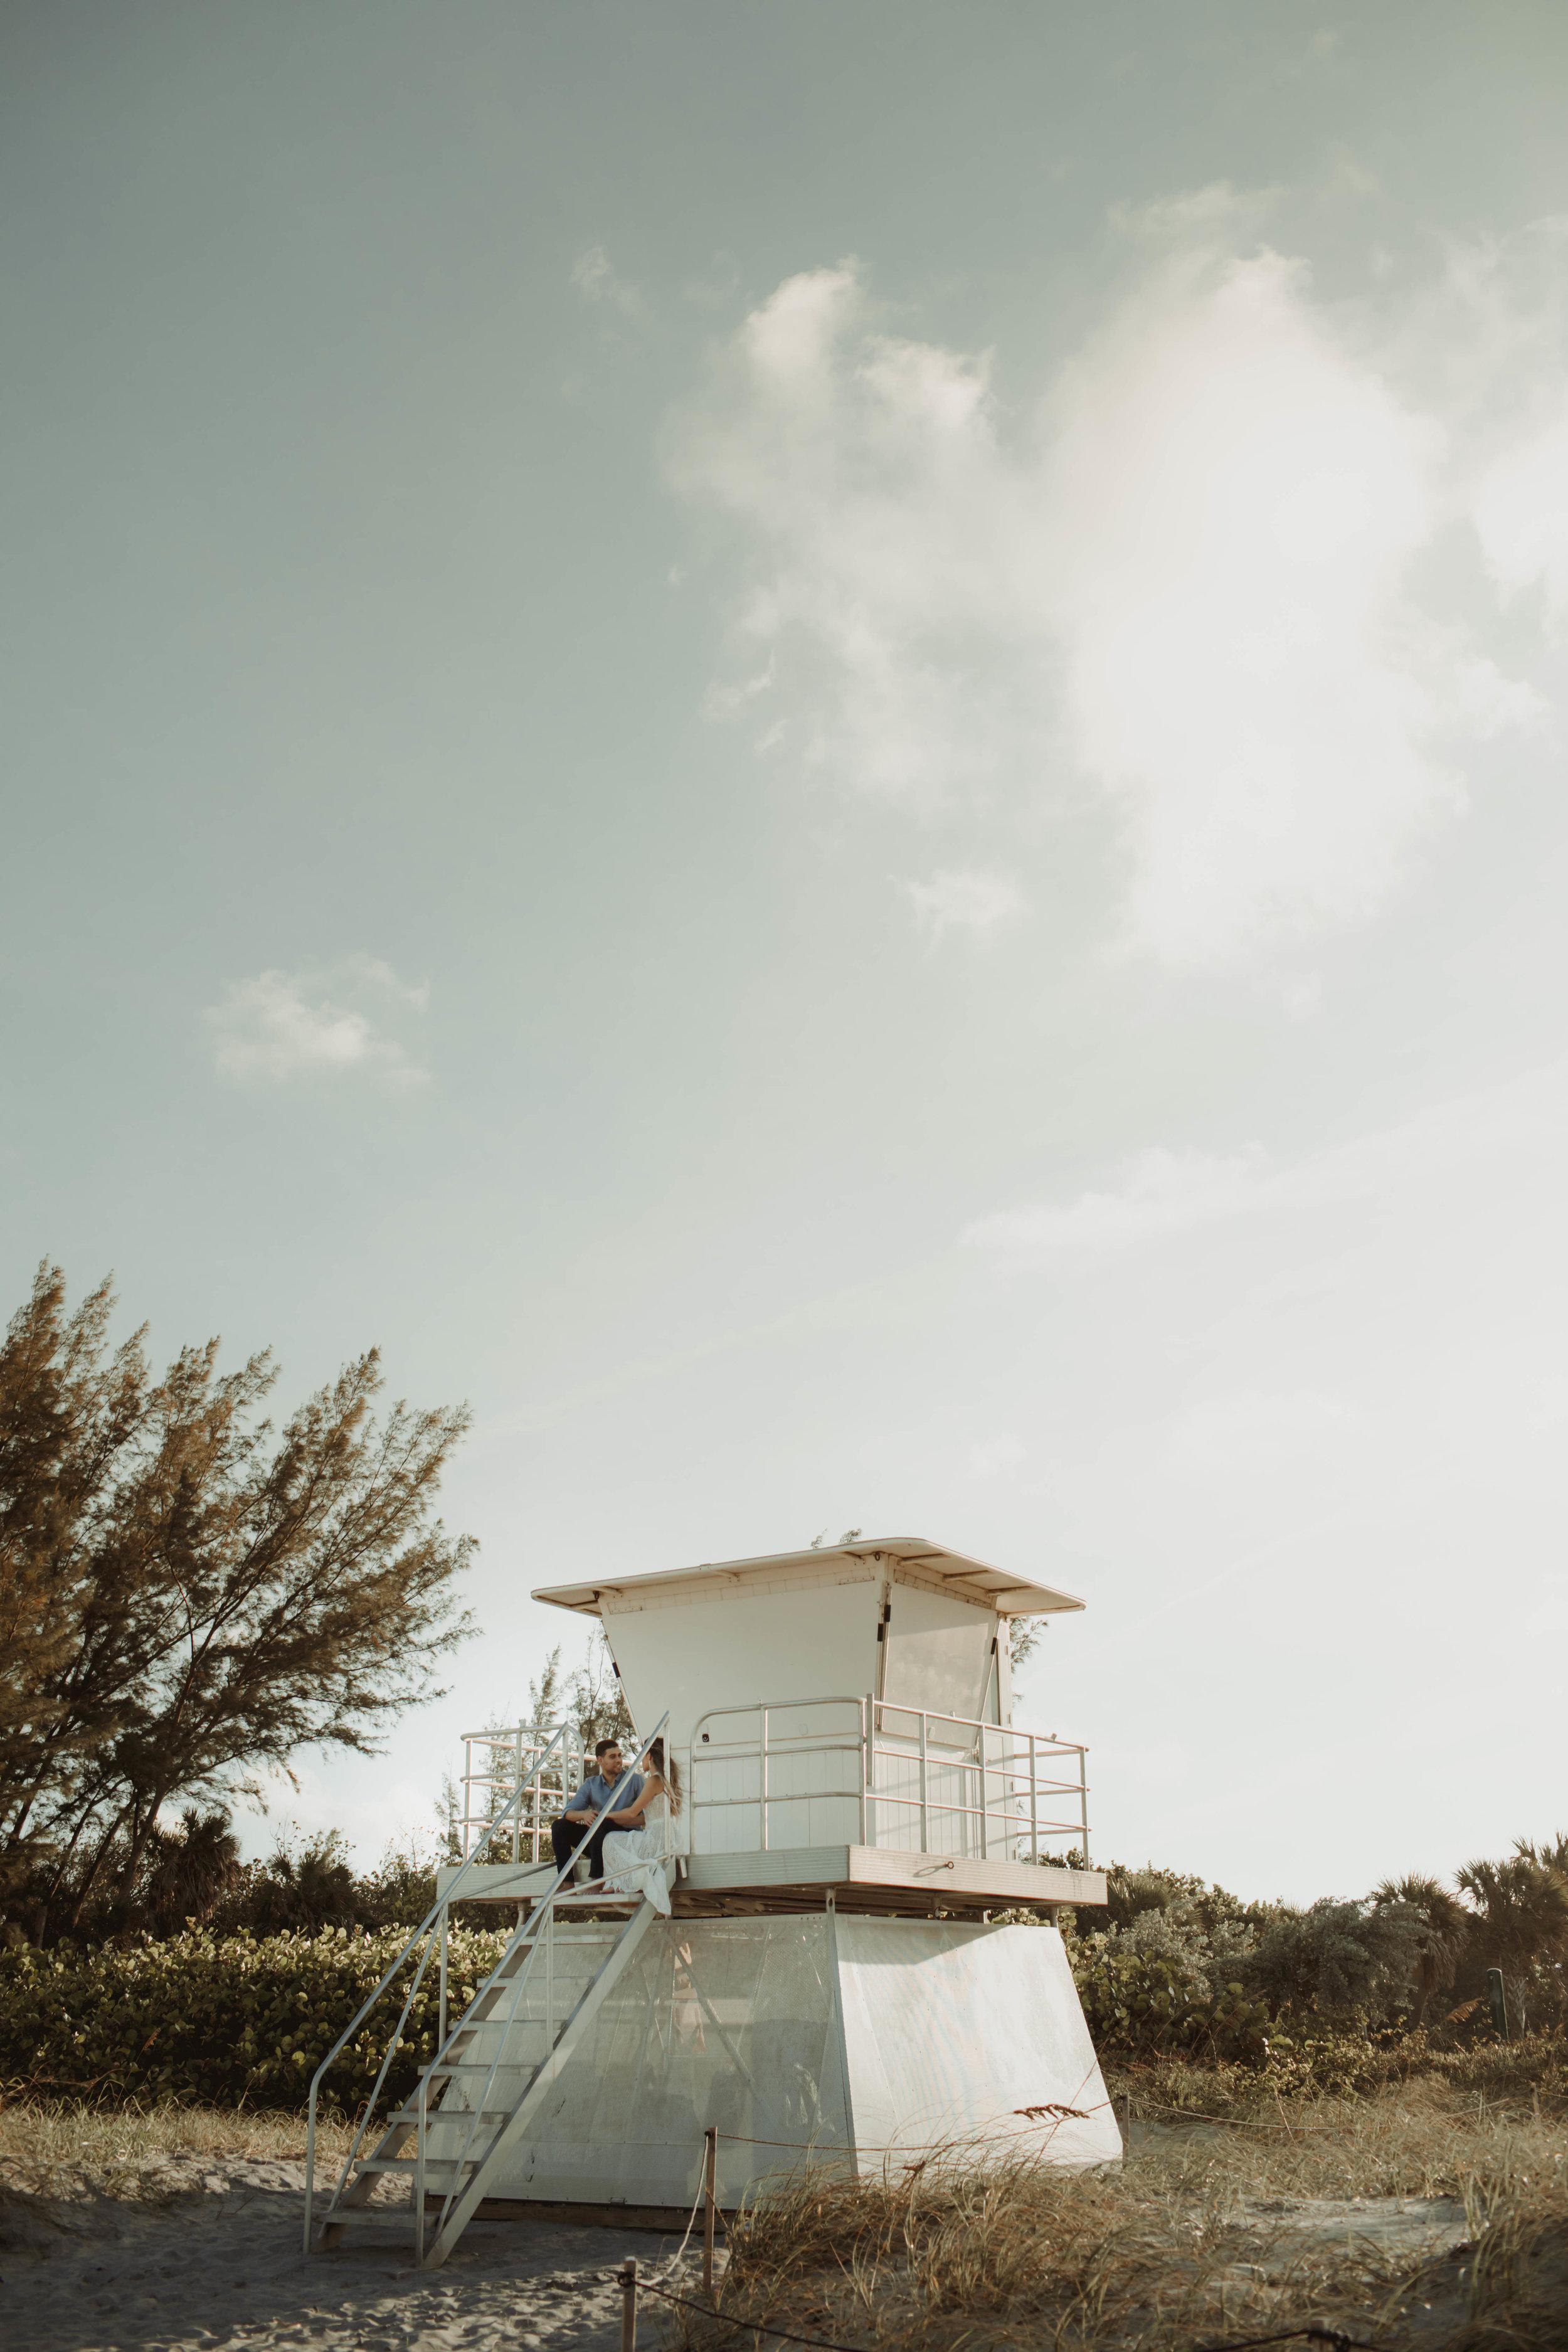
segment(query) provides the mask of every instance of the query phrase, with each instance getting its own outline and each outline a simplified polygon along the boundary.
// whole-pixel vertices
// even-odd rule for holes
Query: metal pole
[[[1088,1869],[1089,1861],[1089,1827],[1087,1807],[1086,1751],[1080,1747],[1078,1751],[1079,1777],[1081,1834],[1080,1849],[1083,1866]]]
[[[637,2257],[626,2257],[621,2267],[622,2315],[621,2320],[621,2352],[635,2352],[637,2329]]]
[[[307,2256],[311,2252],[314,2155],[317,2105],[317,2084],[313,2079],[310,2086],[308,2105],[308,2116],[304,2211],[303,2250]]]
[[[447,2037],[448,1948],[447,1931],[449,1906],[443,1906],[440,1916],[439,1938],[438,2021],[437,2052],[444,2048]]]
[[[927,1772],[927,1712],[921,1709],[919,1714],[920,1732],[919,1773],[920,1799],[921,1850],[923,1853],[930,1851],[928,1839]]]
[[[1037,1771],[1035,1734],[1028,1734],[1028,1746],[1030,1797],[1031,1854],[1033,1859],[1038,1860],[1037,1786]]]
[[[428,2074],[421,2074],[418,2089],[416,2132],[416,2156],[414,2184],[416,2214],[416,2268],[424,2268],[426,2210],[426,2168]]]
[[[703,2181],[705,2199],[703,2246],[703,2291],[710,2308],[714,2301],[713,2265],[716,2211],[716,2169],[718,2130],[716,2126],[709,2126],[704,2135]]]
[[[1489,2003],[1492,2022],[1500,2039],[1506,2043],[1510,2039],[1503,1977],[1500,1969],[1492,1966],[1486,1973]]]
[[[763,1852],[768,1851],[768,1766],[769,1709],[764,1706],[761,1709],[760,1781],[761,1847]]]
[[[868,1792],[869,1786],[869,1697],[863,1697],[860,1706],[860,1740],[862,1759],[859,1794],[859,1842],[862,1846],[868,1845]]]
[[[546,1969],[544,2038],[546,2063],[553,2050],[553,1974],[555,1906],[552,1902],[545,1906],[543,1927]]]

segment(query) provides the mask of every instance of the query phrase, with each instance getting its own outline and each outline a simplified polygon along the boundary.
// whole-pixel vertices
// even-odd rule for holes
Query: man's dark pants
[[[595,1827],[569,1821],[563,1817],[552,1824],[551,1835],[557,1869],[563,1869],[575,1853],[586,1853],[591,1878],[597,1879],[604,1875],[603,1842],[612,1824],[601,1817],[600,1826]]]

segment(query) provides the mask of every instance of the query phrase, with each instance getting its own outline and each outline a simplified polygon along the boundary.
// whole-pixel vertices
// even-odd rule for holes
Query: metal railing
[[[567,1737],[563,1726],[522,1782],[489,1822],[487,1833],[465,1859],[457,1877],[437,1899],[387,1970],[316,2069],[309,2086],[303,2251],[310,2254],[313,2220],[314,2158],[319,2092],[328,2072],[416,1953],[419,1957],[373,2086],[331,2200],[335,2205],[348,2179],[376,2111],[391,2064],[432,1957],[438,1957],[439,1999],[436,2049],[440,2050],[447,2041],[447,1924],[451,1905],[489,1837],[502,1834],[527,1800],[533,1780]]]
[[[453,1825],[458,1835],[462,1859],[468,1860],[477,1841],[490,1842],[504,1812],[511,1852],[491,1852],[494,1862],[537,1863],[551,1858],[549,1827],[581,1784],[598,1769],[590,1749],[560,1748],[562,1731],[548,1726],[520,1725],[464,1734],[463,1811]],[[526,1791],[526,1802],[514,1811],[510,1801],[519,1791]],[[481,1750],[479,1767],[475,1762],[475,1749]]]
[[[438,2245],[455,2205],[465,2192],[464,2172],[468,2165],[477,2135],[484,2126],[511,2032],[519,2021],[537,1961],[543,1953],[545,1986],[542,2067],[552,2063],[557,2039],[554,1974],[554,1899],[571,1882],[576,1853],[557,1868],[550,1886],[537,1898],[534,1915],[542,1928],[528,1948],[521,1966],[509,1979],[502,1977],[507,1955],[478,1990],[468,2013],[473,2015],[489,1992],[510,1992],[510,2005],[504,2019],[498,2009],[481,2021],[495,2032],[496,2045],[484,2083],[468,2111],[458,2110],[450,2120],[468,2126],[457,2158],[448,2159],[452,2175],[436,2227]],[[425,2183],[429,2118],[428,2088],[432,2075],[439,2070],[449,2037],[444,2034],[432,2067],[421,2071],[417,2087],[415,2193],[416,2267],[425,2266]],[[612,1812],[634,1776],[634,1764],[625,1764],[605,1809]],[[667,1730],[668,1709],[646,1742],[637,1740],[633,1747],[634,1759]],[[542,1759],[511,1801],[519,1803],[542,1770]]]
[[[408,1964],[419,1956],[369,2096],[364,2105],[330,2201],[329,2213],[337,2209],[371,2128],[395,2054],[432,1957],[438,1956],[438,2013],[433,2061],[418,2072],[416,2087],[414,2208],[416,2264],[423,2265],[425,2248],[425,2178],[429,2120],[428,2084],[447,2046],[447,1928],[451,1905],[462,1899],[463,1884],[492,1840],[514,1839],[513,1861],[519,1858],[515,1826],[526,1815],[553,1758],[563,1774],[570,1754],[564,1725],[542,1740],[521,1779],[492,1814],[480,1822],[470,1851],[465,1836],[464,1862],[317,2068],[309,2085],[303,2246],[309,2255],[314,2224],[314,2166],[319,2094],[327,2073]],[[505,1980],[512,2003],[478,2105],[449,2119],[469,2126],[437,2227],[445,2228],[505,2045],[505,2031],[514,2022],[542,1942],[547,1953],[547,1970],[553,1960],[553,1900],[572,1878],[574,1853],[531,1898],[547,1931],[530,1951],[516,1976]],[[500,1983],[500,1963],[475,1992],[468,2014]],[[554,2017],[553,1984],[547,1976],[545,2024],[552,2047]],[[626,1765],[612,1791],[608,1811],[624,1795],[634,1768]],[[666,1730],[668,1714],[661,1717],[650,1739]],[[634,1757],[649,1743],[633,1742]]]
[[[1048,1861],[1058,1858],[1060,1841],[1077,1848],[1082,1866],[1089,1861],[1086,1748],[1058,1738],[862,1697],[777,1702],[709,1711],[694,1727],[691,1754],[691,1841],[693,1852],[743,1852],[850,1842],[891,1850],[985,1860]]]

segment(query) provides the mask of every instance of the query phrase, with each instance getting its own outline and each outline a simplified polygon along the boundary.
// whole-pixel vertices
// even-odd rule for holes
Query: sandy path
[[[677,2251],[676,2236],[541,2221],[475,2223],[442,2270],[417,2273],[401,2241],[380,2241],[308,2259],[300,2252],[304,2167],[289,2159],[185,2158],[145,2163],[109,2182],[77,2170],[57,2174],[38,2195],[0,2186],[0,2341],[5,2352],[262,2352],[315,2345],[353,2352],[619,2352],[619,2263],[632,2252],[644,2271],[662,2271]],[[1464,2210],[1450,2199],[1242,2199],[1234,2215],[1237,2287],[1265,2279],[1289,2291],[1352,2254],[1389,2278],[1430,2264],[1398,2331],[1402,2342],[1444,2346],[1463,2317]],[[639,2315],[638,2344],[649,2352],[668,2339],[670,2316],[650,2301]],[[691,2248],[674,2284],[694,2294],[700,2255]],[[23,2168],[4,2164],[0,2179],[16,2180]]]
[[[619,2263],[631,2252],[644,2268],[663,2269],[679,2242],[646,2232],[533,2222],[474,2223],[443,2269],[416,2273],[401,2243],[374,2243],[307,2259],[300,2251],[303,2166],[287,2161],[249,2160],[146,2167],[137,2196],[96,2196],[64,2179],[49,2185],[66,2194],[5,2197],[0,2250],[0,2336],[8,2352],[224,2352],[309,2345],[389,2352],[416,2347],[479,2352],[504,2346],[608,2352],[620,2342]],[[639,2317],[638,2342],[652,2347],[668,2333],[650,2307]],[[695,2264],[689,2252],[681,2271],[688,2293]]]

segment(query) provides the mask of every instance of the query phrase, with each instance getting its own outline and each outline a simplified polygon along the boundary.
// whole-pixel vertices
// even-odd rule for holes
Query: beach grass
[[[174,2176],[195,2167],[246,2161],[302,2160],[306,2146],[305,2118],[296,2113],[240,2110],[170,2103],[146,2105],[47,2102],[25,2098],[0,2105],[0,2180],[33,2194],[158,2195]],[[317,2125],[318,2164],[340,2165],[352,2136],[352,2127],[334,2119]]]
[[[1189,2066],[1145,2066],[1110,2082],[1120,2112],[1131,2093],[1132,2142],[1123,2165],[1072,2174],[1036,2158],[988,2163],[971,2147],[857,2180],[806,2175],[776,2180],[735,2223],[719,2321],[672,2310],[672,2323],[692,2352],[738,2345],[758,2322],[875,2352],[978,2352],[986,2346],[1048,2347],[1062,2352],[1175,2352],[1316,2321],[1393,2351],[1562,2352],[1568,2323],[1568,2120],[1559,2045],[1533,2054],[1520,2048],[1489,2066],[1492,2088],[1436,2075],[1388,2085],[1365,2097],[1283,2096],[1262,2078]]]

